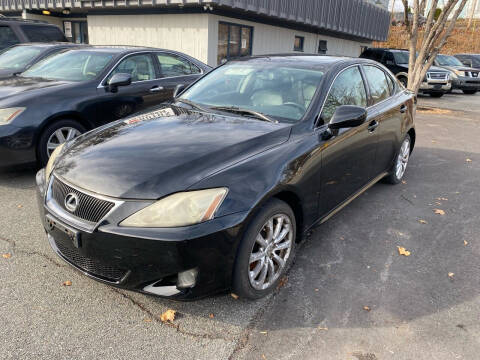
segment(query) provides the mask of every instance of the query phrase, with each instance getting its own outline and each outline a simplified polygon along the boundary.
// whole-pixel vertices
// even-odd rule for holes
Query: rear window
[[[28,25],[22,25],[21,27],[23,31],[27,37],[31,42],[66,42],[67,40],[62,31],[58,27],[54,26],[29,25]]]
[[[13,31],[9,26],[0,26],[0,48],[3,48],[19,43],[19,41],[17,37]]]

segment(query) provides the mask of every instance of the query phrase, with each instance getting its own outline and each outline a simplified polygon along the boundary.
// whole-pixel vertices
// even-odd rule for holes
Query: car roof
[[[32,46],[48,48],[55,47],[78,47],[87,46],[89,45],[83,44],[79,44],[67,42],[50,42],[46,43],[42,42],[28,42],[24,43],[20,43],[13,46]]]
[[[296,64],[300,67],[311,66],[329,67],[331,65],[337,64],[341,62],[348,63],[360,63],[367,62],[376,63],[368,59],[324,55],[314,54],[295,54],[287,53],[285,54],[275,54],[252,56],[238,58],[230,60],[229,62],[260,62],[264,60],[286,65]]]

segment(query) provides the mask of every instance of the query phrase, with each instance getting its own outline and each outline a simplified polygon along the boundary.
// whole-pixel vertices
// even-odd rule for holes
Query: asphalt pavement
[[[439,99],[418,98],[423,110],[417,114],[417,142],[404,182],[394,187],[380,182],[311,234],[300,246],[286,284],[270,297],[257,301],[236,300],[228,294],[191,302],[176,302],[112,288],[83,276],[56,257],[49,246],[37,215],[33,170],[18,170],[0,173],[0,254],[11,254],[0,259],[0,359],[336,359],[359,360],[392,359],[478,359],[480,352],[480,195],[480,94],[472,96],[452,94]],[[163,324],[158,317],[168,309],[177,310],[177,318],[172,325]],[[409,256],[399,255],[398,246],[410,252]],[[71,286],[63,286],[65,281],[71,281]]]

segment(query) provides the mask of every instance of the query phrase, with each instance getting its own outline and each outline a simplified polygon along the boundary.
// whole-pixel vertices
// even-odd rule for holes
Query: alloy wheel
[[[395,171],[396,178],[400,180],[403,176],[406,170],[409,158],[410,152],[410,139],[407,137],[403,142],[398,155],[397,160]]]
[[[51,134],[47,142],[47,154],[49,158],[53,151],[60,145],[66,142],[73,139],[82,133],[77,129],[72,127],[61,127]]]
[[[249,264],[249,278],[251,286],[257,290],[263,290],[269,288],[278,278],[283,272],[291,252],[294,237],[293,234],[293,229],[290,218],[284,214],[276,214],[268,219],[260,231],[257,236],[250,255]]]

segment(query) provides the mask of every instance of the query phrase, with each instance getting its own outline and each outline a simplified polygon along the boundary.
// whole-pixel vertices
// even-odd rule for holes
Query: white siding
[[[88,15],[87,19],[88,23],[89,40],[90,44],[99,45],[127,45],[150,46],[180,51],[207,63],[208,35],[208,14],[153,14],[151,15]]]
[[[288,29],[280,27],[262,24],[214,15],[209,15],[209,32],[208,37],[209,41],[208,60],[208,65],[215,66],[217,61],[218,25],[220,21],[248,25],[254,27],[253,36],[253,45],[252,49],[253,55],[259,55],[279,53],[293,53],[294,39],[296,35],[305,37],[304,46],[304,53],[317,53],[319,40],[327,40],[327,55],[346,56],[358,57],[361,52],[361,46],[370,46],[369,42],[362,43],[354,41]]]

